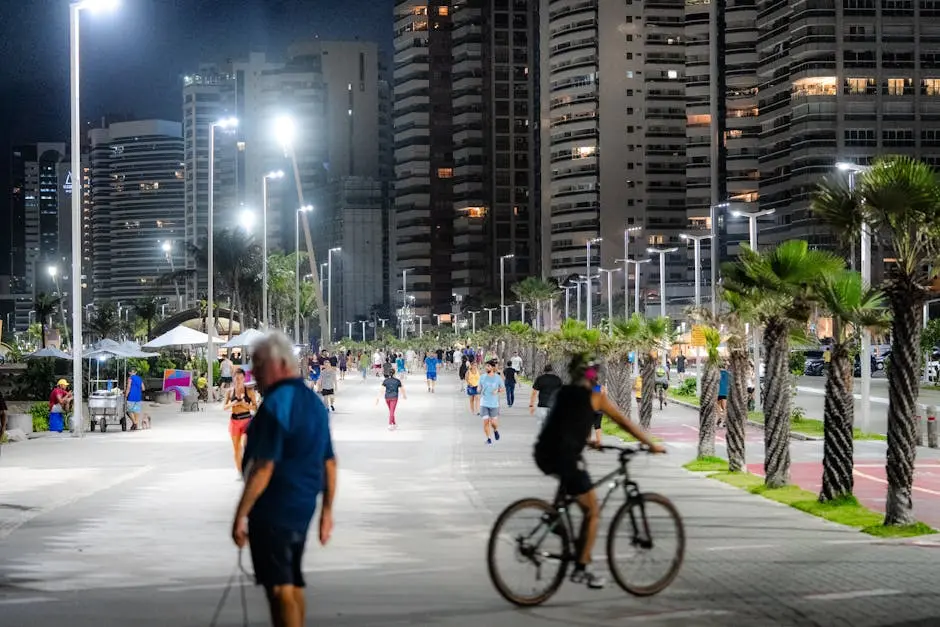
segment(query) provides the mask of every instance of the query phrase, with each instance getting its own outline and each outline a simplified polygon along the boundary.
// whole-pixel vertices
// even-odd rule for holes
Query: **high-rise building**
[[[395,157],[396,169],[395,256],[398,271],[409,270],[409,293],[415,294],[417,314],[450,312],[452,297],[478,299],[499,289],[499,257],[514,254],[507,266],[507,284],[539,272],[541,257],[536,226],[539,220],[538,161],[537,104],[538,100],[537,5],[521,0],[465,0],[449,2],[396,1],[394,96]]]
[[[128,303],[147,297],[165,298],[170,303],[177,303],[177,291],[183,288],[179,281],[167,280],[173,269],[182,269],[185,258],[184,240],[185,236],[185,185],[183,136],[180,123],[160,120],[141,120],[116,123],[90,131],[90,212],[93,236],[92,253],[91,283],[95,300]],[[164,243],[170,243],[170,252],[165,252]]]
[[[811,216],[808,202],[820,177],[834,175],[834,164],[840,160],[865,165],[876,155],[903,154],[921,158],[940,166],[940,3],[935,0],[846,0],[813,5],[758,1],[760,101],[761,150],[760,159],[760,208],[775,209],[770,228],[761,228],[762,245],[795,238],[806,239],[814,247],[835,247],[835,235]],[[882,257],[876,247],[873,256],[876,278]]]
[[[615,259],[623,257],[625,229],[636,226],[643,228],[632,236],[630,258],[646,258],[646,247],[675,247],[683,245],[678,235],[687,228],[686,193],[686,153],[685,56],[683,52],[684,3],[676,0],[658,0],[654,3],[604,2],[593,0],[541,0],[540,11],[542,254],[546,273],[563,281],[586,273],[588,260],[594,276],[598,267],[616,268]],[[685,248],[667,255],[666,279],[673,290],[690,291]],[[642,270],[643,285],[656,287],[643,292],[659,304],[659,263],[650,264]],[[601,237],[591,246],[589,259],[587,242]],[[622,291],[623,279],[618,279],[617,291]],[[669,302],[680,294],[669,293]],[[591,293],[600,291],[595,283]]]

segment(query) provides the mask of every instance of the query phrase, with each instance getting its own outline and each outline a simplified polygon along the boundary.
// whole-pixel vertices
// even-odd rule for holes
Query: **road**
[[[660,596],[637,600],[614,588],[596,592],[568,583],[548,605],[524,612],[510,606],[497,595],[487,577],[483,551],[491,522],[504,506],[522,496],[550,496],[553,486],[530,463],[534,429],[523,400],[504,415],[501,442],[486,447],[478,418],[469,415],[452,373],[443,373],[437,394],[426,393],[420,381],[406,380],[409,397],[399,408],[399,432],[386,431],[384,412],[373,404],[378,381],[349,380],[341,387],[332,423],[340,467],[335,537],[326,549],[311,545],[305,564],[309,590],[310,625],[369,626],[422,625],[460,626],[611,625],[798,625],[855,626],[936,624],[940,617],[935,561],[940,541],[881,542],[682,470],[680,465],[695,455],[693,412],[672,405],[654,418],[672,453],[668,456],[637,459],[632,470],[644,489],[668,494],[683,514],[689,544],[680,578]],[[153,430],[135,433],[88,434],[83,440],[49,437],[6,447],[0,462],[0,624],[4,627],[98,627],[102,625],[207,626],[237,559],[229,538],[230,517],[241,486],[232,464],[224,415],[215,409],[196,415],[163,411],[154,415]],[[251,625],[267,624],[262,592],[250,586],[245,592]],[[242,625],[237,592],[229,598],[221,625]],[[613,464],[613,458],[590,452],[589,466],[598,471]]]

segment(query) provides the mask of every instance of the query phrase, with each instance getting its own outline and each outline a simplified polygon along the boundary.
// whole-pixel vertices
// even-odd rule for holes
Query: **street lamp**
[[[612,335],[613,303],[612,302],[612,274],[621,270],[621,268],[616,268],[610,269],[598,268],[599,273],[607,273],[607,285],[608,307],[608,321],[609,335]]]
[[[861,429],[864,433],[869,431],[870,411],[871,357],[871,336],[867,330],[862,329],[860,366],[861,382]],[[860,269],[863,286],[867,288],[871,285],[871,236],[867,224],[862,222],[860,232]],[[847,173],[849,178],[849,191],[854,193],[856,185],[856,175],[869,171],[871,167],[844,162],[840,162],[835,165],[839,170]]]
[[[630,233],[642,230],[641,226],[628,227],[624,231],[624,255],[622,259],[615,260],[616,263],[623,263],[624,281],[624,317],[629,319],[629,274],[628,270]]]
[[[80,0],[71,2],[69,6],[70,42],[70,104],[71,168],[78,173],[72,176],[71,216],[72,308],[73,334],[72,349],[73,389],[79,396],[73,407],[72,433],[83,437],[82,352],[82,231],[83,214],[82,205],[83,171],[81,165],[81,130],[82,132],[80,101],[80,14],[82,10],[95,10],[113,8],[117,6],[116,0]]]
[[[284,178],[284,172],[280,170],[276,170],[263,175],[262,180],[262,277],[262,296],[263,318],[263,326],[267,331],[269,324],[268,276],[268,252],[267,248],[268,240],[267,234],[268,194],[268,181],[280,179]]]
[[[254,226],[256,219],[254,212],[249,209],[244,209],[240,212],[239,219],[239,224],[244,230],[246,234],[250,234]]]
[[[522,323],[525,323],[525,302],[523,301],[517,301],[517,304],[519,304],[521,308],[521,317],[520,319]]]
[[[728,201],[710,205],[710,229],[712,237],[710,255],[711,307],[713,316],[717,316],[717,302],[718,298],[717,289],[718,249],[717,210],[721,208],[728,208],[730,204]]]
[[[173,284],[179,311],[183,310],[182,298],[177,278],[175,274],[175,265],[173,261],[172,250],[173,248],[171,240],[166,240],[161,244],[161,248],[164,253],[170,268],[173,279]]]
[[[68,330],[66,322],[66,318],[64,308],[64,296],[61,291],[59,286],[58,277],[57,266],[49,266],[48,271],[49,274],[53,279],[57,296],[59,300],[59,307],[63,330],[65,342],[71,345],[71,344],[68,340]],[[74,346],[71,346],[72,350],[74,350]]]
[[[348,336],[351,340],[352,338],[352,329],[353,323],[348,321],[346,322],[348,329]]]
[[[333,254],[342,251],[341,247],[335,247],[328,250],[328,260],[327,264],[328,270],[328,306],[327,317],[329,329],[328,334],[328,340],[330,344],[332,344],[333,338],[332,315],[332,292],[333,288],[332,273],[332,260]]]
[[[577,290],[579,286],[575,285],[563,285],[559,287],[564,290],[565,294],[565,320],[569,319],[569,309],[570,311],[569,303],[569,299],[571,290]]]
[[[678,247],[673,247],[669,248],[648,248],[647,251],[651,254],[660,254],[660,302],[661,316],[666,317],[665,270],[665,256],[670,253],[678,251]]]
[[[493,313],[498,309],[494,308],[484,308],[484,309],[488,314],[488,326],[492,326],[493,322]]]
[[[586,306],[587,328],[592,329],[592,290],[590,282],[591,272],[591,248],[593,244],[602,242],[602,237],[596,237],[587,240],[586,245],[586,276],[589,277],[589,281],[586,286],[587,291],[586,294]]]
[[[471,314],[472,318],[472,333],[475,334],[476,332],[476,322],[475,322],[477,313],[478,314],[482,312],[478,310],[476,311],[468,311],[467,313]]]
[[[500,257],[500,296],[501,318],[501,324],[507,324],[509,320],[505,320],[506,314],[504,313],[506,305],[505,304],[505,275],[504,264],[506,259],[514,258],[514,254],[511,253]]]
[[[322,280],[320,283],[320,293],[321,298],[324,303],[324,306],[326,306],[326,295],[324,291],[327,287],[328,283],[327,280]],[[319,276],[322,277],[325,275],[325,270],[328,264],[327,262],[321,262],[319,265]],[[326,330],[321,329],[321,339],[325,331]],[[327,325],[329,325],[328,318],[328,313],[327,316]]]
[[[208,242],[207,295],[207,378],[209,399],[213,401],[213,363],[215,359],[213,339],[215,331],[214,300],[214,197],[215,133],[217,128],[228,129],[238,127],[238,119],[231,117],[222,119],[210,124],[209,133],[208,197],[208,211],[207,238]]]
[[[636,260],[629,260],[627,263],[635,265],[634,283],[634,313],[639,314],[640,292],[640,272],[642,264],[651,263],[652,259],[646,258],[648,259]],[[638,359],[634,359],[634,366],[633,373],[635,377],[638,372]]]
[[[300,259],[299,254],[300,232],[300,217],[302,213],[306,213],[313,210],[312,205],[306,205],[296,210],[295,241],[295,315],[294,328],[295,344],[300,344]]]
[[[694,246],[694,301],[696,309],[701,309],[701,242],[712,237],[712,233],[695,235],[683,233],[679,236],[685,240],[693,242]],[[696,393],[700,393],[701,373],[701,359],[696,346]]]
[[[366,326],[367,322],[366,320],[362,320],[360,321],[362,333],[362,341],[365,342],[366,340]]]

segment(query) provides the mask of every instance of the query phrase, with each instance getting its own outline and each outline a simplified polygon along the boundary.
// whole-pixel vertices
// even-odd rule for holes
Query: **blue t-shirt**
[[[436,370],[438,363],[437,357],[426,357],[425,360],[426,370],[428,374],[436,374]]]
[[[502,380],[500,376],[495,374],[484,374],[480,379],[479,387],[481,392],[481,407],[499,408],[499,401],[498,392],[502,385]]]
[[[719,386],[718,391],[718,396],[728,396],[729,392],[730,378],[730,374],[728,370],[722,369],[720,372]]]
[[[334,458],[327,410],[318,395],[307,387],[301,379],[290,379],[280,383],[265,393],[264,400],[248,429],[243,468],[247,468],[253,460],[274,461],[274,469],[270,482],[249,514],[249,520],[289,531],[306,533],[316,508],[317,499],[323,487],[326,461]]]
[[[396,366],[398,371],[404,371],[405,369],[405,359],[400,357],[396,359]]]
[[[127,398],[127,402],[141,402],[143,399],[143,382],[141,376],[134,374],[129,376],[130,383]]]

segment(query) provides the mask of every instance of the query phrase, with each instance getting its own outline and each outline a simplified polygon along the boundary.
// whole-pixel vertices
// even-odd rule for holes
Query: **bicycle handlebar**
[[[600,451],[610,450],[619,452],[624,457],[636,454],[640,452],[650,452],[650,448],[644,444],[640,444],[634,447],[629,447],[610,445],[602,445],[596,448]]]

